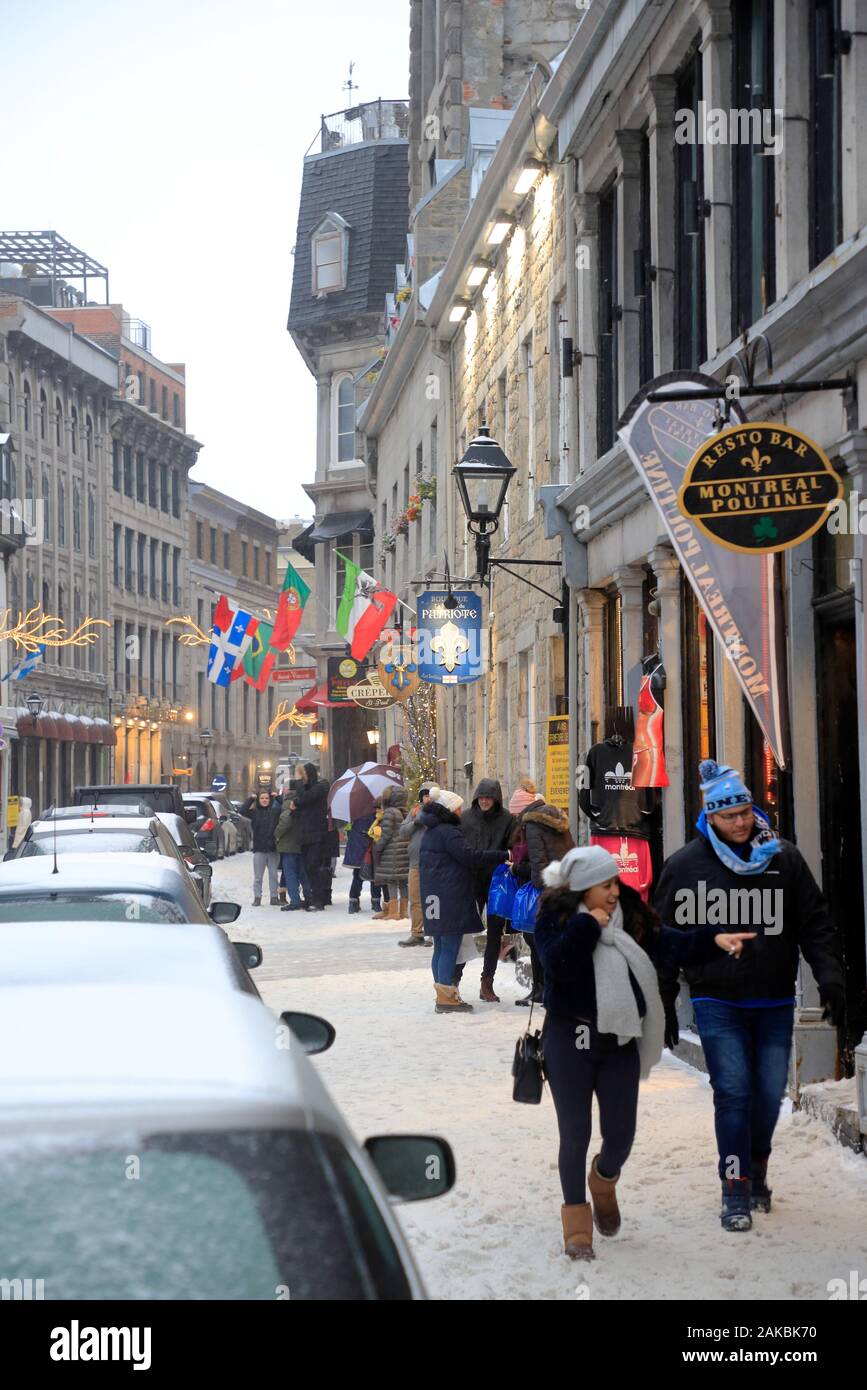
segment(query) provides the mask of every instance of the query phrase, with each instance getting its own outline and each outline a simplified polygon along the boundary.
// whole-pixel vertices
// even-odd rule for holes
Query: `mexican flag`
[[[260,620],[249,647],[243,657],[243,668],[247,682],[261,692],[267,688],[271,673],[277,659],[276,652],[268,648],[273,631],[273,625]]]
[[[351,656],[357,660],[363,660],[389,620],[397,601],[396,595],[381,587],[377,581],[341,553],[346,569],[345,584],[336,619],[336,628],[350,646]]]
[[[270,644],[271,649],[277,651],[287,650],[300,625],[302,614],[311,590],[291,564],[288,564],[281,593],[279,598],[275,622],[271,633]]]

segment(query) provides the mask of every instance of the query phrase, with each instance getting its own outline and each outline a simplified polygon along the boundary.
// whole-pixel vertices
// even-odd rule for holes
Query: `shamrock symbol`
[[[754,524],[753,529],[754,536],[757,541],[772,540],[776,538],[778,534],[777,528],[770,517],[765,517]]]

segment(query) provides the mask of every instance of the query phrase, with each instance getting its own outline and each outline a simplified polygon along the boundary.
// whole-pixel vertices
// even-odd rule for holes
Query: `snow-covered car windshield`
[[[157,852],[159,847],[154,835],[104,828],[93,830],[84,828],[74,831],[49,831],[32,837],[23,845],[19,858],[54,854],[55,848],[58,854],[68,852]]]
[[[74,1144],[3,1142],[0,1146],[0,1217],[6,1269],[39,1271],[45,1300],[162,1299],[187,1300],[409,1299],[412,1293],[402,1261],[364,1179],[338,1138],[289,1130],[101,1138]]]
[[[74,891],[31,891],[0,895],[0,924],[30,921],[130,921],[152,923],[185,923],[188,919],[181,906],[169,896],[129,891],[103,892],[98,890]]]

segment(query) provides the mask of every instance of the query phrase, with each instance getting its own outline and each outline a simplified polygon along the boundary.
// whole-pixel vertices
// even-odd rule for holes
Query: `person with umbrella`
[[[366,853],[371,844],[367,833],[374,820],[375,812],[373,808],[368,814],[356,816],[347,826],[346,845],[343,862],[346,867],[352,868],[353,872],[349,893],[349,905],[348,910],[351,915],[361,912],[361,897],[362,887],[365,880],[362,874]],[[379,911],[381,906],[381,888],[372,876],[369,880],[372,911]]]
[[[369,834],[374,823],[379,799],[386,788],[401,784],[400,772],[396,768],[368,761],[356,767],[349,768],[332,783],[328,796],[328,811],[333,821],[349,823],[344,864],[354,870],[349,895],[349,913],[354,914],[360,911],[361,887],[368,875],[365,869],[367,852],[374,840]],[[380,908],[382,887],[376,883],[371,869],[370,876],[372,906],[377,912]]]

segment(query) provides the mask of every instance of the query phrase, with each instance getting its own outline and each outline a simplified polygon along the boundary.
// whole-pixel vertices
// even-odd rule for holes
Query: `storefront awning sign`
[[[428,591],[419,596],[417,607],[416,641],[418,652],[420,677],[425,682],[446,685],[466,683],[479,679],[484,673],[485,664],[483,646],[481,597],[471,591],[456,591],[450,596],[448,591]]]

